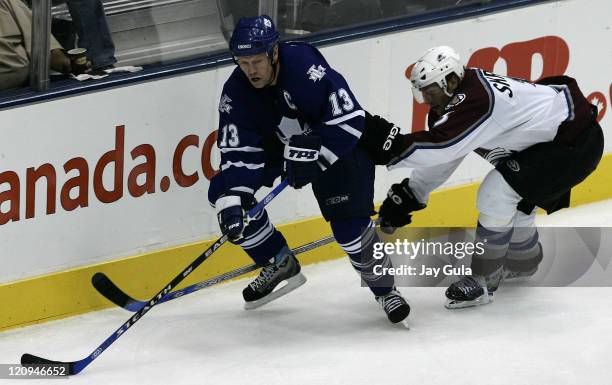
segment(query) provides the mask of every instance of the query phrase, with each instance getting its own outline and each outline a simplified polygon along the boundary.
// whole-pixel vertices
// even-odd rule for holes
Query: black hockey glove
[[[395,156],[400,155],[403,150],[403,134],[400,134],[400,128],[389,122],[383,118],[377,115],[373,116],[366,112],[366,122],[364,131],[359,141],[359,146],[367,150],[374,163],[378,165],[387,165]]]
[[[387,197],[384,201],[379,211],[380,222],[380,226],[384,228],[399,228],[411,223],[412,212],[424,209],[426,205],[418,201],[409,186],[409,178],[405,178],[401,183],[393,184],[387,193]]]
[[[224,195],[217,199],[215,206],[220,227],[223,234],[227,234],[229,242],[234,242],[242,238],[243,230],[244,232],[244,220],[245,212],[243,208],[243,200],[247,201],[254,200],[254,198],[242,197],[239,195]]]
[[[283,173],[290,186],[299,189],[307,185],[320,174],[321,170],[317,163],[321,146],[321,138],[316,136],[293,135],[290,139],[284,150],[284,168]]]

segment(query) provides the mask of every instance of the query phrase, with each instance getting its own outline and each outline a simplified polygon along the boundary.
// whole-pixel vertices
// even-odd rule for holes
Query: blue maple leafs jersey
[[[365,125],[365,114],[342,75],[332,69],[317,49],[305,43],[279,43],[280,69],[276,85],[258,89],[252,86],[238,66],[224,85],[219,106],[219,124],[217,144],[221,153],[221,176],[227,189],[252,193],[265,184],[266,172],[282,163],[283,146],[291,136],[296,134],[315,135],[321,137],[322,145],[318,164],[323,171],[353,148],[360,137]]]

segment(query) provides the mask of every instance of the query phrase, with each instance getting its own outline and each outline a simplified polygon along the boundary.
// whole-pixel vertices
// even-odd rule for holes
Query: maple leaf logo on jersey
[[[231,109],[234,108],[228,103],[231,103],[233,99],[229,98],[225,93],[221,98],[219,106],[219,110],[222,114],[224,112],[229,114]]]
[[[319,64],[316,68],[315,65],[312,65],[307,72],[307,75],[309,75],[309,80],[313,80],[313,82],[320,80],[326,75],[325,70],[326,72],[326,68],[320,65]]]

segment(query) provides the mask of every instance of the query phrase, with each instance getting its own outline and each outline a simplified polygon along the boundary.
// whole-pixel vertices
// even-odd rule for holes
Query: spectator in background
[[[32,15],[29,8],[20,0],[0,0],[0,90],[22,87],[27,84],[30,74],[31,44]],[[50,68],[68,75],[71,70],[71,62],[55,38],[51,35],[51,59]]]
[[[87,49],[87,59],[91,62],[92,72],[99,72],[105,69],[112,68],[117,61],[115,57],[115,47],[107,21],[102,0],[52,0],[52,5],[55,6],[66,3],[75,29],[78,36],[78,42],[77,46]],[[32,0],[24,0],[31,6]],[[70,49],[75,47],[64,47]]]
[[[66,0],[68,8],[78,35],[78,46],[87,49],[87,55],[92,64],[92,72],[101,71],[105,69],[112,68],[117,61],[115,57],[115,48],[104,10],[102,0]]]

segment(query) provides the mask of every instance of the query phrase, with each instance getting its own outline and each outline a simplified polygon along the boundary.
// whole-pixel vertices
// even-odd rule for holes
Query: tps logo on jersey
[[[240,227],[243,224],[241,223],[235,223],[233,224],[232,224],[228,226],[228,230],[232,230],[232,229]]]
[[[319,64],[316,68],[315,65],[312,65],[307,72],[307,75],[309,75],[309,80],[311,80],[315,82],[322,79],[326,74],[326,72],[325,74],[326,68],[320,65]]]
[[[219,110],[222,114],[224,112],[229,114],[232,107],[230,104],[232,101],[231,97],[230,99],[225,93],[221,98],[219,106]]]
[[[308,162],[313,161],[318,159],[319,151],[315,150],[293,147],[285,147],[284,159],[291,160],[301,162]]]

